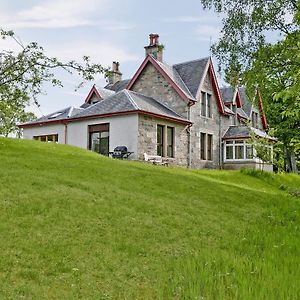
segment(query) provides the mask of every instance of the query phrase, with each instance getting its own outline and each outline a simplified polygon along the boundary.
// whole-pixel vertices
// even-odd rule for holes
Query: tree
[[[254,157],[260,159],[262,163],[261,170],[265,170],[265,163],[268,163],[273,164],[272,145],[271,143],[267,138],[257,137],[253,131],[251,135],[250,142],[253,147],[253,151]]]
[[[31,100],[38,106],[38,95],[43,92],[43,86],[46,82],[50,82],[54,86],[62,86],[62,81],[56,77],[55,70],[62,69],[71,74],[75,72],[82,77],[82,82],[78,83],[78,87],[82,86],[85,80],[93,80],[95,75],[101,73],[109,74],[109,70],[100,64],[92,64],[89,56],[84,56],[82,64],[73,60],[66,62],[62,62],[54,57],[49,57],[45,54],[44,49],[35,42],[24,45],[16,37],[13,31],[6,31],[0,28],[0,36],[3,40],[8,38],[13,40],[20,46],[20,52],[16,53],[6,50],[0,50],[0,134],[7,135],[12,132],[16,131],[16,122],[23,122],[33,117],[32,114],[26,113],[25,109]]]
[[[300,39],[300,0],[274,0],[270,1],[260,0],[201,0],[205,8],[214,9],[219,13],[225,14],[220,40],[212,46],[213,53],[219,60],[219,69],[224,71],[226,80],[233,85],[241,84],[246,85],[250,93],[259,87],[265,104],[266,112],[270,126],[274,128],[275,134],[284,146],[286,166],[288,171],[297,171],[295,156],[295,152],[300,142]]]
[[[30,121],[35,119],[35,115],[33,113],[24,111],[29,100],[28,96],[20,90],[10,91],[9,90],[5,91],[3,89],[2,94],[3,97],[5,92],[5,97],[6,101],[0,101],[0,135],[4,135],[6,137],[11,133],[19,133],[20,132],[16,124],[19,122],[23,122]]]

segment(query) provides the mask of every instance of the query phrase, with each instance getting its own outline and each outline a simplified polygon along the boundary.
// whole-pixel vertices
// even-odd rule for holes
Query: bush
[[[291,190],[290,188],[288,192],[290,196],[295,197],[300,197],[300,190],[296,188],[292,188]]]

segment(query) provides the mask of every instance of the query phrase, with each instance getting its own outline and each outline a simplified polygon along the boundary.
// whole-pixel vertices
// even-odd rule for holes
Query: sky
[[[106,67],[111,65],[113,61],[119,61],[123,79],[131,78],[142,62],[145,56],[144,46],[149,44],[149,33],[158,33],[160,37],[160,42],[165,45],[164,59],[167,63],[172,64],[209,56],[210,52],[210,44],[217,41],[221,27],[221,17],[212,11],[204,11],[199,0],[184,1],[180,0],[154,0],[150,1],[130,0],[30,0],[23,1],[12,0],[0,0],[0,27],[14,31],[23,44],[35,41],[45,49],[47,55],[57,57],[65,62],[72,59],[80,60],[83,55],[89,55],[93,62],[100,63]],[[98,76],[95,81],[86,83],[85,87],[75,92],[76,85],[80,82],[80,78],[75,75],[71,76],[59,71],[57,75],[63,82],[63,88],[44,85],[45,94],[39,96],[40,109],[32,105],[29,110],[35,112],[37,116],[45,115],[69,106],[79,107],[83,103],[92,85],[105,86],[106,82],[103,76]],[[0,48],[18,50],[18,46],[10,41],[0,41]]]

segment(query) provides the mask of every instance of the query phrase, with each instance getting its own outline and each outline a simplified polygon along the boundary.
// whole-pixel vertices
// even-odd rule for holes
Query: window
[[[212,95],[208,93],[202,91],[201,94],[201,116],[207,117],[210,118],[212,117]]]
[[[253,146],[251,145],[247,145],[246,143],[246,159],[253,159],[254,155],[253,154]]]
[[[244,159],[244,145],[242,140],[242,144],[237,144],[236,142],[235,147],[235,156],[234,156],[236,160],[240,159]]]
[[[48,135],[34,136],[33,138],[34,140],[38,140],[44,142],[49,142],[58,143],[58,134],[50,134],[52,135]]]
[[[212,160],[213,158],[213,135],[200,132],[200,159],[203,160]]]
[[[225,156],[227,160],[233,159],[233,142],[228,142],[230,141],[226,142],[226,146],[225,150],[226,148],[225,152],[226,156]]]
[[[210,94],[206,94],[207,98],[206,101],[207,99],[207,117],[210,118],[212,117],[211,106],[211,96]]]
[[[175,129],[172,127],[161,125],[157,125],[157,155],[164,157],[174,157],[174,133]]]
[[[56,113],[55,113],[48,117],[48,119],[54,119],[62,115],[64,112],[58,112]]]
[[[252,126],[256,128],[258,127],[258,113],[256,112],[252,112],[252,117],[251,115],[252,122]]]
[[[206,116],[206,94],[205,92],[201,92],[201,116]]]
[[[212,148],[213,140],[212,135],[208,134],[207,137],[207,158],[208,160],[212,160],[212,150],[213,146]]]
[[[225,160],[238,160],[253,159],[253,145],[247,144],[246,141],[242,140],[238,140],[234,141],[226,141],[225,146]]]
[[[206,134],[204,133],[199,134],[201,135],[200,140],[200,158],[203,160],[207,159],[206,158],[206,150],[205,152],[206,146]]]
[[[162,156],[163,156],[164,140],[164,126],[160,125],[157,125],[157,155]]]
[[[167,127],[167,156],[170,157],[174,157],[174,128],[170,127]]]
[[[109,154],[109,124],[99,124],[95,125],[90,125],[89,128],[89,149],[100,154],[108,156]]]

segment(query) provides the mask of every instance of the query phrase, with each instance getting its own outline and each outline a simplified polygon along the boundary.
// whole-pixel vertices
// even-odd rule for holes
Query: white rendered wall
[[[134,152],[134,154],[130,156],[130,159],[136,159],[138,151],[137,147],[138,143],[138,114],[134,115],[118,116],[107,118],[102,118],[91,120],[69,123],[67,131],[67,144],[75,146],[86,149],[88,149],[89,139],[88,126],[91,125],[102,124],[109,123],[110,138],[109,139],[109,151],[113,151],[116,146],[126,146],[130,152]]]
[[[29,128],[24,128],[23,131],[23,138],[26,139],[33,139],[34,136],[51,135],[58,134],[58,143],[63,144],[65,143],[65,135],[64,130],[65,132],[65,126],[62,124],[56,125],[38,126],[37,126]]]

